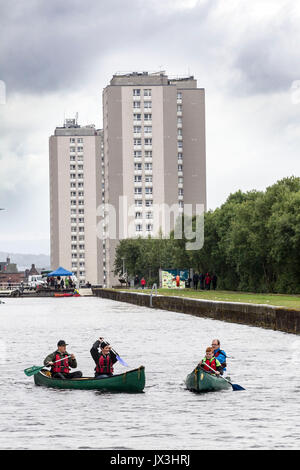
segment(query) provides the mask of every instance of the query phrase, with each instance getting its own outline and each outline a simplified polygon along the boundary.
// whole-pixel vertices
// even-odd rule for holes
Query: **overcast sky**
[[[0,212],[0,251],[42,253],[49,253],[49,202],[48,139],[57,125],[62,125],[65,117],[74,117],[78,111],[80,124],[95,123],[99,129],[102,122],[102,90],[116,71],[153,71],[164,70],[171,76],[192,74],[206,91],[207,172],[208,192],[208,207],[213,209],[222,204],[231,192],[238,190],[264,189],[285,176],[299,175],[300,123],[300,45],[300,6],[296,1],[276,0],[111,0],[13,0],[0,0],[0,79],[6,84],[6,104],[0,104],[0,206],[8,210]]]

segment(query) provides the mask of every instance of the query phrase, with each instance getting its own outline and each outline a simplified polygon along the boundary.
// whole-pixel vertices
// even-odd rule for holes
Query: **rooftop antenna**
[[[78,124],[78,112],[76,112],[75,119],[76,127]]]

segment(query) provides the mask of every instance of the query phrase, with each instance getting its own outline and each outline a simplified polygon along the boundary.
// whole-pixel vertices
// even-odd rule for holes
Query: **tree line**
[[[159,268],[182,269],[191,268],[198,272],[215,272],[218,276],[219,289],[257,292],[290,293],[300,293],[300,177],[289,177],[281,180],[264,191],[237,192],[230,195],[221,207],[206,212],[204,216],[204,246],[201,250],[187,251],[185,247],[187,241],[184,236],[180,240],[174,238],[174,231],[168,239],[162,237],[154,238],[141,238],[121,240],[117,248],[115,262],[115,275],[122,273],[124,257],[126,265],[126,271],[130,277],[137,276],[146,278],[148,284],[158,281]]]

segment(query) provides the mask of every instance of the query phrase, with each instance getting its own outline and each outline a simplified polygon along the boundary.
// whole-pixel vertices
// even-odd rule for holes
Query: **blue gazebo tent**
[[[59,267],[58,269],[47,274],[49,275],[46,276],[50,277],[67,276],[73,276],[73,273],[64,269],[65,268]]]

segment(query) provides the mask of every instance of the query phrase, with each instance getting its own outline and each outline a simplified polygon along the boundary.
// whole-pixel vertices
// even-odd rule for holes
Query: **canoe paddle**
[[[30,376],[35,375],[44,368],[48,366],[42,365],[44,366],[33,366],[28,368],[24,370],[25,375]],[[71,357],[71,355],[68,356],[63,358],[57,361],[53,362],[53,364],[60,362],[66,359]]]
[[[232,387],[233,391],[241,391],[245,390],[244,388],[237,384],[232,384],[229,380],[225,379],[221,374],[217,377],[223,378],[222,379],[229,383]],[[215,370],[207,364],[205,365],[212,370],[214,373],[215,371]]]

